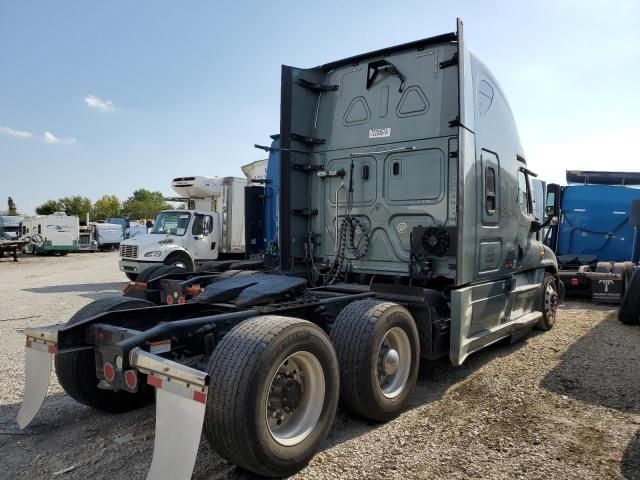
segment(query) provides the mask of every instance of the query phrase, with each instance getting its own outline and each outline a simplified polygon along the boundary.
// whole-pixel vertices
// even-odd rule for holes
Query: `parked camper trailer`
[[[62,255],[79,250],[79,220],[77,216],[69,216],[62,212],[57,212],[51,215],[40,215],[23,219],[21,230],[21,238],[25,241],[24,252],[30,254],[46,254],[57,253]]]

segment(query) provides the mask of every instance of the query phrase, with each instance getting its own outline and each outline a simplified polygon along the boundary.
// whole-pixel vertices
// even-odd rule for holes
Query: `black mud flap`
[[[282,299],[305,288],[307,283],[305,279],[291,276],[279,275],[256,274],[238,276],[219,281],[206,287],[196,301],[200,303],[210,304],[231,301],[235,299],[236,306],[243,307],[268,303]]]
[[[600,303],[608,303],[617,304],[621,303],[624,291],[624,283],[622,278],[612,278],[612,275],[593,275],[591,278],[591,283],[592,301]]]

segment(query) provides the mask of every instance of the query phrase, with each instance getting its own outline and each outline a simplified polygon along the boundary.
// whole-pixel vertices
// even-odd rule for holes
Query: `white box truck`
[[[0,218],[0,239],[9,240],[17,240],[20,235],[20,226],[23,216],[12,216],[2,215]]]
[[[51,215],[41,215],[24,218],[22,222],[21,233],[21,239],[25,241],[24,252],[31,254],[47,254],[58,253],[62,255],[79,250],[79,218],[76,216],[69,216],[62,212],[57,212]]]
[[[98,251],[112,250],[118,247],[120,243],[124,240],[124,232],[122,226],[119,224],[100,222],[89,222],[86,227],[81,227],[80,238],[80,250],[93,252]]]
[[[162,211],[156,218],[153,228],[149,234],[140,234],[121,242],[119,267],[131,281],[135,281],[140,273],[152,266],[161,264],[177,266],[189,270],[195,270],[200,263],[227,258],[243,258],[245,249],[244,214],[244,188],[248,183],[247,178],[190,176],[175,178],[170,185],[180,197],[166,198],[170,201],[184,202],[188,208]]]

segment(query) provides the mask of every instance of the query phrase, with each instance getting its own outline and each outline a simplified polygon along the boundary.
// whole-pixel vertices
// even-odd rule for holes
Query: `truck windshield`
[[[127,227],[127,219],[122,217],[110,217],[105,220],[105,223],[113,224],[117,224],[121,226],[124,231]]]
[[[184,236],[187,231],[188,226],[190,222],[191,214],[187,212],[181,212],[177,211],[175,212],[161,212],[156,219],[153,229],[150,233],[155,234],[169,234],[181,236]]]

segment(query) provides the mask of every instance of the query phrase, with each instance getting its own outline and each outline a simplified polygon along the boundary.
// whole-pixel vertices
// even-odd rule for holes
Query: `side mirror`
[[[543,223],[536,219],[535,219],[531,221],[530,230],[530,232],[535,233],[539,231],[543,228]]]
[[[636,199],[631,202],[631,206],[630,217],[632,224],[636,227],[640,227],[640,199]]]
[[[545,213],[547,217],[556,217],[559,215],[560,205],[560,201],[561,189],[560,185],[556,184],[548,184],[546,188],[547,193],[546,196],[545,209]]]

